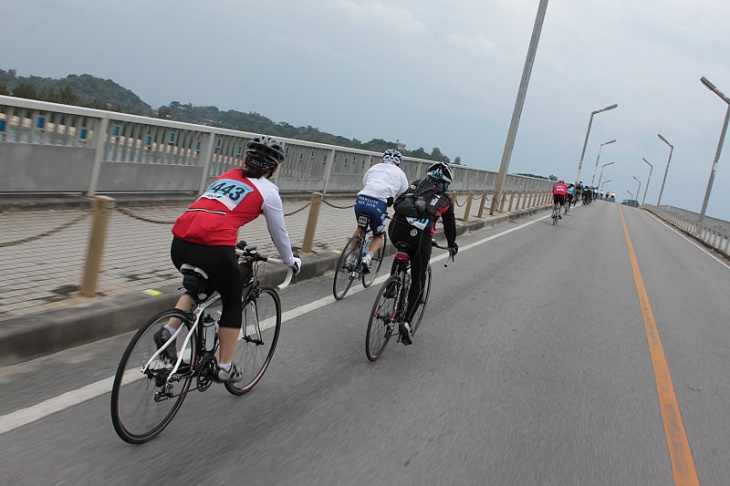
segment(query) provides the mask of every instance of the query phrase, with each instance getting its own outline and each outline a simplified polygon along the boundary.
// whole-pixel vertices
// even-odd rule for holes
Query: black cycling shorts
[[[218,291],[221,296],[222,312],[219,322],[220,327],[240,328],[242,321],[242,280],[234,246],[209,246],[188,242],[178,238],[174,238],[171,247],[171,257],[174,265],[179,270],[182,265],[186,263],[193,265],[202,269],[209,275],[207,292]]]

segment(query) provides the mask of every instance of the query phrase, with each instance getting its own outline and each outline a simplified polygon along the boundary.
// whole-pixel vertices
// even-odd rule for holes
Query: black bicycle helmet
[[[435,180],[446,182],[449,185],[453,180],[453,174],[452,170],[449,165],[443,162],[438,162],[428,168],[427,173],[428,176]]]
[[[285,153],[282,144],[276,140],[268,136],[263,136],[255,138],[248,142],[245,152],[247,159],[247,164],[252,167],[258,168],[265,171],[273,170],[285,159]]]

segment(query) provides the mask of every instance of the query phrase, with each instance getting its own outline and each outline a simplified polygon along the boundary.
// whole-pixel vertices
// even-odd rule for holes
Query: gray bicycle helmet
[[[438,181],[442,181],[449,184],[453,181],[453,174],[452,170],[449,165],[443,162],[439,162],[427,168],[427,175],[433,179]]]
[[[245,152],[248,165],[266,171],[275,169],[285,158],[285,153],[282,144],[276,140],[268,136],[262,136],[255,138],[248,142]]]

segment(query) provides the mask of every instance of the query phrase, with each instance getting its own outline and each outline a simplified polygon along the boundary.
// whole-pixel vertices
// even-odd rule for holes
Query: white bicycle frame
[[[185,355],[192,337],[196,331],[200,321],[200,317],[206,309],[219,302],[221,298],[218,292],[214,292],[209,298],[199,304],[193,312],[195,319],[186,336],[180,353],[173,368],[169,374],[165,384],[169,384],[170,379],[174,376],[181,364]],[[154,361],[155,362],[163,351],[174,342],[178,335],[180,335],[184,327],[181,324],[164,345],[157,350],[150,358],[141,370],[144,375]],[[277,290],[281,291],[289,285],[293,274],[293,270],[287,266],[287,274],[285,280],[277,286]],[[279,259],[269,257],[261,261],[276,263],[282,265],[286,265],[283,261]],[[244,254],[243,250],[236,249],[236,254],[240,256]]]

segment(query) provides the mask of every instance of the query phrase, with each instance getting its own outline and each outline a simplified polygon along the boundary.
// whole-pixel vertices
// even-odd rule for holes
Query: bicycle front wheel
[[[382,244],[380,248],[373,256],[371,261],[370,272],[362,274],[362,283],[364,288],[368,288],[373,282],[377,276],[377,275],[385,257],[385,253],[387,244],[387,235],[384,231]]]
[[[261,379],[271,362],[279,337],[281,326],[281,303],[277,292],[271,287],[261,287],[259,295],[245,304],[243,311],[243,321],[233,360],[243,372],[244,379],[239,382],[225,384],[226,390],[235,395],[242,395],[250,391]]]
[[[432,275],[432,270],[430,264],[429,264],[425,273],[423,285],[424,285],[423,290],[419,299],[419,306],[417,309],[412,322],[412,333],[415,334],[420,325],[425,312],[430,294]]]
[[[360,257],[362,241],[360,237],[352,236],[348,241],[341,253],[335,272],[333,286],[333,294],[336,300],[341,300],[346,295],[354,280],[358,278],[359,274],[356,267],[360,264]]]
[[[169,375],[175,363],[158,356],[155,360],[149,361],[158,349],[154,339],[155,333],[172,320],[180,320],[185,327],[171,345],[179,357],[184,339],[190,326],[186,313],[178,309],[170,309],[160,313],[151,319],[138,330],[128,345],[121,359],[114,379],[111,396],[111,417],[114,428],[120,438],[129,443],[140,444],[153,439],[169,424],[181,406],[189,389],[193,375],[190,364],[196,358],[195,339],[191,341],[178,371],[173,376]]]
[[[390,338],[396,328],[398,311],[399,311],[396,300],[401,282],[397,275],[392,275],[382,286],[377,296],[370,315],[366,336],[365,350],[367,357],[370,361],[376,361],[381,355],[387,345]]]

